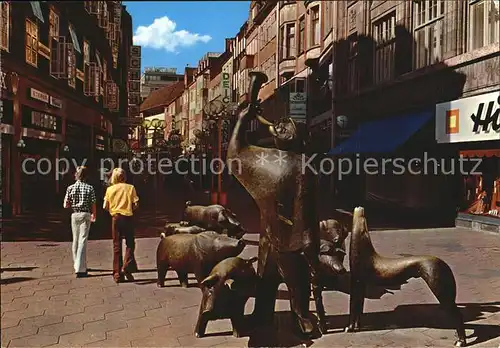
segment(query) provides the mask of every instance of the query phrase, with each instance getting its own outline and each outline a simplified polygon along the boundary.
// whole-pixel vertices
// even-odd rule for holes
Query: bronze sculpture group
[[[238,257],[245,244],[241,239],[244,231],[234,214],[220,205],[206,207],[187,204],[184,219],[188,222],[167,226],[157,250],[158,285],[162,287],[168,267],[177,271],[182,286],[187,286],[187,273],[194,273],[203,294],[195,333],[198,338],[204,335],[208,320],[231,318],[234,336],[240,336],[244,329],[243,316],[246,300],[255,293],[254,325],[272,325],[278,287],[281,282],[286,283],[295,325],[300,333],[309,337],[317,331],[317,319],[309,310],[309,300],[312,286],[321,333],[326,333],[325,312],[322,302],[322,292],[327,282],[346,273],[343,262],[346,253],[345,240],[351,230],[349,254],[350,276],[350,299],[349,322],[345,332],[351,332],[359,329],[367,285],[374,283],[401,283],[412,277],[422,277],[452,319],[458,335],[456,346],[464,346],[466,342],[463,318],[455,303],[456,285],[452,271],[443,260],[433,257],[411,257],[395,259],[385,258],[376,253],[370,239],[363,208],[356,208],[349,222],[336,220],[319,221],[315,193],[317,189],[316,177],[312,172],[303,170],[305,141],[307,133],[303,125],[288,119],[274,124],[261,117],[257,98],[259,90],[268,79],[262,72],[252,72],[248,100],[238,119],[228,146],[227,163],[232,173],[255,201],[260,211],[261,232],[257,259],[245,260]],[[247,143],[246,132],[250,124],[255,118],[268,127],[275,140],[275,148],[258,147]],[[287,158],[283,161],[258,162],[258,158]],[[256,274],[251,264],[258,261]]]

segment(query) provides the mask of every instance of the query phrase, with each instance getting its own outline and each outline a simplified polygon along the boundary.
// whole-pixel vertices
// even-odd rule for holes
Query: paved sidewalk
[[[196,286],[186,289],[180,288],[174,272],[169,272],[167,287],[160,290],[156,286],[155,251],[159,239],[146,238],[137,240],[137,260],[141,270],[134,283],[114,284],[110,272],[112,252],[111,240],[89,241],[88,258],[91,278],[75,279],[72,273],[70,243],[39,242],[3,242],[1,248],[1,337],[2,347],[32,347],[36,346],[79,347],[174,347],[213,346],[239,347],[252,346],[296,346],[302,342],[289,331],[289,307],[285,291],[281,291],[277,306],[278,313],[276,321],[280,331],[236,339],[231,336],[230,320],[211,321],[208,327],[209,337],[197,339],[192,335],[201,295]],[[386,256],[429,254],[439,256],[449,263],[456,275],[458,287],[458,301],[466,322],[468,341],[475,347],[500,347],[500,239],[497,235],[452,228],[436,230],[373,232],[372,236],[376,249]],[[345,334],[341,330],[347,324],[348,295],[337,292],[328,292],[323,295],[329,320],[330,333],[309,343],[316,347],[371,347],[378,346],[401,347],[453,347],[454,331],[446,328],[446,317],[440,312],[432,295],[422,280],[411,280],[400,290],[376,300],[366,300],[363,333]],[[256,246],[251,243],[244,251],[244,256],[256,255]],[[247,305],[248,314],[252,312],[253,304],[253,298]],[[250,235],[253,240],[258,236]]]

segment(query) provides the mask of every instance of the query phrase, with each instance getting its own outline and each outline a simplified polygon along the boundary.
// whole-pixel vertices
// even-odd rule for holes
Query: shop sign
[[[231,77],[229,73],[223,71],[222,76],[222,102],[227,105],[227,104],[231,102],[231,96],[232,94],[230,80],[231,82]]]
[[[143,122],[143,118],[141,117],[121,117],[123,118],[119,118],[119,122],[120,126],[129,127],[135,127],[140,126]]]
[[[22,131],[22,136],[27,137],[40,139],[45,140],[49,140],[61,142],[62,140],[62,135],[60,134],[52,133],[44,131],[41,131],[33,129],[27,128],[23,128]]]
[[[436,141],[439,143],[454,143],[478,141],[500,140],[500,91],[488,93],[476,96],[438,104],[436,106]]]
[[[134,105],[140,105],[141,103],[141,97],[139,92],[130,92],[129,95],[129,104]]]
[[[6,78],[7,72],[1,71],[0,72],[0,88],[3,89],[7,89],[6,80]]]
[[[130,69],[140,69],[141,65],[141,59],[140,57],[136,57],[132,56],[130,59]]]
[[[129,81],[129,93],[133,94],[134,93],[140,93],[140,82],[138,81]]]
[[[141,55],[141,46],[136,45],[132,45],[134,46],[131,46],[130,53],[131,57],[135,57],[140,59]]]
[[[7,134],[15,134],[15,131],[13,125],[7,124],[0,123],[0,133]]]
[[[305,121],[306,119],[307,104],[307,100],[306,93],[300,92],[290,92],[289,107],[289,115],[292,119],[306,122]]]
[[[50,105],[57,108],[61,109],[63,107],[63,103],[62,100],[54,97],[50,96]]]
[[[128,116],[131,117],[135,117],[139,115],[140,111],[140,109],[138,105],[129,105],[129,112]]]
[[[128,146],[126,142],[124,140],[120,139],[113,139],[112,146],[112,151],[115,153],[127,153],[128,151]]]
[[[30,95],[32,99],[33,99],[47,103],[49,103],[49,95],[46,93],[45,93],[33,88],[30,88]]]
[[[118,109],[118,90],[117,86],[114,82],[110,81],[107,81],[105,91],[106,91],[105,106],[111,111],[117,111]]]
[[[132,81],[140,81],[140,69],[131,69],[133,68],[129,69],[129,80]]]
[[[95,140],[95,146],[96,150],[103,151],[105,150],[105,140],[104,136],[100,135],[96,135]]]

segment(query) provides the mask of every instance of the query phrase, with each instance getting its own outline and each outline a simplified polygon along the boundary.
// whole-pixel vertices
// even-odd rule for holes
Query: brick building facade
[[[83,160],[94,169],[96,160],[111,151],[110,146],[120,116],[128,106],[126,88],[129,46],[132,36],[132,26],[131,17],[119,1],[51,2],[1,2],[1,40],[0,44],[2,85],[2,206],[4,214],[17,214],[33,208],[49,207],[55,197],[54,204],[60,205],[59,198],[66,186],[72,179],[70,174],[57,178],[53,169],[58,157],[74,158],[79,164]],[[37,174],[27,174],[34,169],[35,162],[41,164]],[[39,172],[48,170],[49,164],[53,170],[45,176]],[[47,198],[43,205],[35,203],[42,197]]]

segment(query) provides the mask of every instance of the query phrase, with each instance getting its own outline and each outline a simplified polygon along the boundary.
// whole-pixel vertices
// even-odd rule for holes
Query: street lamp
[[[20,139],[17,143],[17,147],[20,148],[25,148],[26,146],[26,145],[23,139]]]
[[[236,109],[234,103],[224,104],[221,100],[216,99],[207,103],[206,104],[203,110],[206,117],[208,128],[212,130],[216,124],[217,130],[217,153],[220,163],[221,168],[219,168],[217,186],[217,193],[214,192],[214,184],[212,179],[212,202],[224,205],[226,200],[225,194],[222,190],[222,162],[223,120],[233,116]]]

